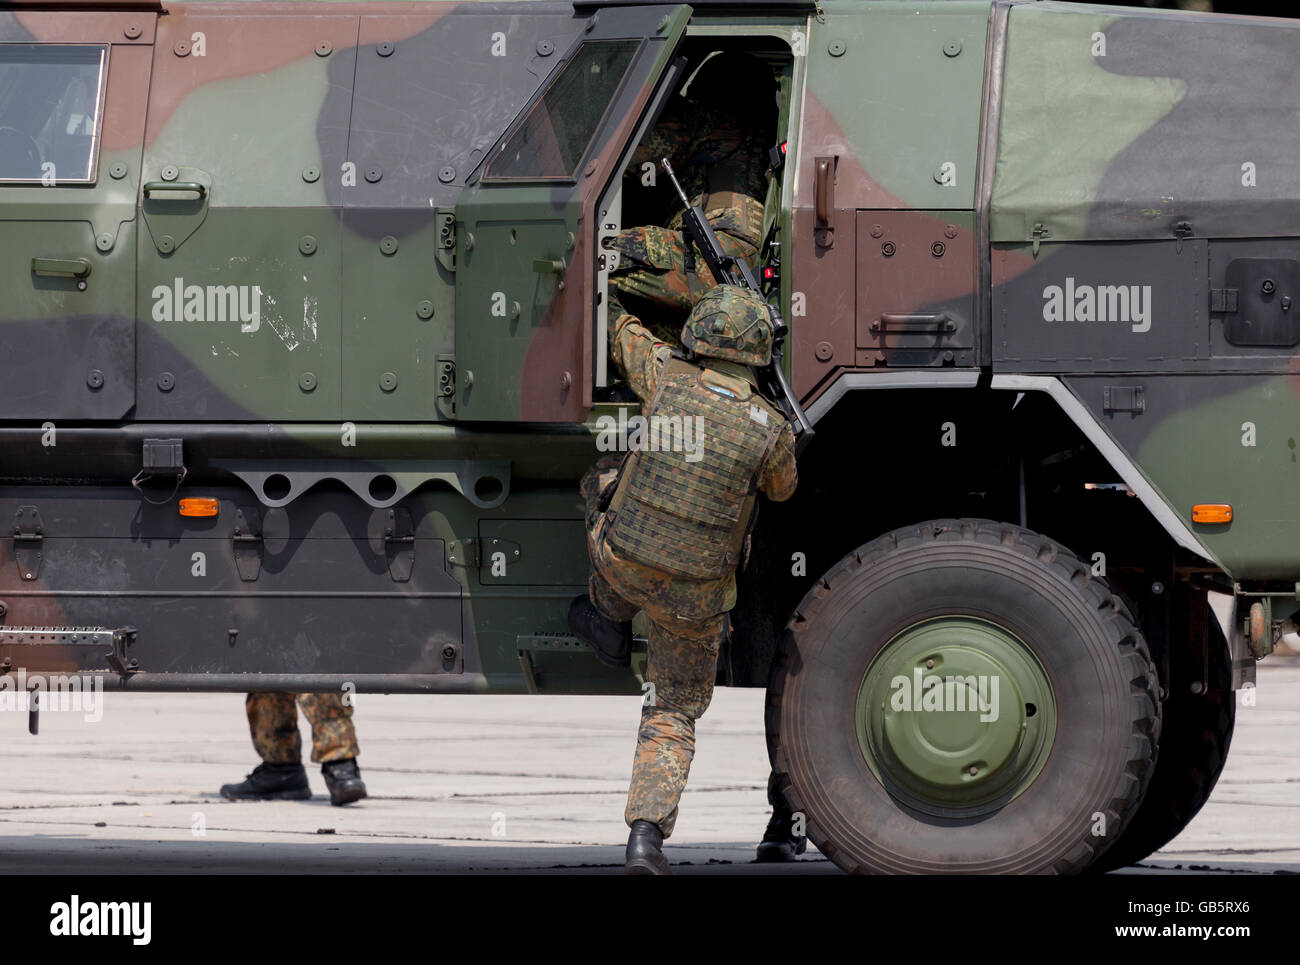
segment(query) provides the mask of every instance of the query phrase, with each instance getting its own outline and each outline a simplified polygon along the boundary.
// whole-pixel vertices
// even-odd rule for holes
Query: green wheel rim
[[[947,616],[912,625],[892,638],[871,661],[860,684],[855,715],[858,741],[868,767],[895,798],[921,812],[948,817],[970,817],[990,813],[1004,806],[1032,784],[1048,758],[1055,735],[1057,711],[1054,693],[1044,668],[1024,641],[1001,626],[972,616]]]

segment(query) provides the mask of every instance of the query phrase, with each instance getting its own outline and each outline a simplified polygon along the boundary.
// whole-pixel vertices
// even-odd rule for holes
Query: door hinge
[[[1141,413],[1145,411],[1144,386],[1104,386],[1103,410],[1107,412],[1122,412]]]
[[[1238,289],[1232,288],[1210,289],[1210,312],[1215,313],[1224,313],[1235,314],[1238,310]]]
[[[13,555],[19,571],[20,578],[25,581],[32,581],[38,578],[43,557],[43,524],[36,507],[31,505],[23,505],[18,507],[14,517],[13,530]]]
[[[451,272],[456,272],[456,253],[457,237],[455,216],[454,212],[439,212],[436,216],[438,232],[435,252],[439,262],[446,271]]]

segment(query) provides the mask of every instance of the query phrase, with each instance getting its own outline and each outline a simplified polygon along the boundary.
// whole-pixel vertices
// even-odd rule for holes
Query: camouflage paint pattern
[[[300,707],[310,726],[312,742],[311,762],[324,763],[353,759],[359,757],[359,748],[352,719],[353,707],[338,693],[300,693],[267,692],[247,694],[246,708],[253,744],[263,761],[270,764],[293,764],[301,762],[301,736],[298,728],[296,707]]]
[[[1250,581],[1296,579],[1295,344],[1239,344],[1244,315],[1210,310],[1236,262],[1295,260],[1294,78],[1269,67],[1294,53],[1295,23],[1060,4],[827,0],[819,5],[633,9],[574,7],[561,3],[165,3],[165,13],[96,7],[0,12],[0,40],[110,46],[98,175],[93,185],[0,185],[0,344],[8,361],[0,387],[0,520],[36,505],[46,526],[42,566],[26,579],[13,540],[0,541],[0,593],[9,626],[134,625],[143,674],[207,674],[238,691],[237,674],[294,675],[417,677],[429,688],[524,691],[519,641],[563,630],[565,601],[587,581],[584,505],[575,484],[595,458],[596,417],[638,411],[600,394],[593,312],[601,200],[627,168],[658,81],[680,45],[717,37],[785,47],[780,118],[790,151],[772,193],[753,185],[778,224],[789,374],[806,405],[830,396],[845,379],[945,371],[1058,379],[1181,521],[1196,502],[1232,502],[1237,516],[1229,526],[1189,524],[1225,575]],[[486,164],[585,37],[646,42],[572,181],[514,183],[485,177]],[[1072,276],[1079,285],[1151,285],[1157,304],[1150,333],[1042,320],[1043,291]],[[188,477],[178,494],[219,499],[216,520],[177,518],[174,503],[148,507],[131,487],[145,439],[182,438]],[[576,654],[536,650],[534,682],[547,691],[636,692],[636,680]],[[234,287],[261,292],[259,324],[184,318],[189,290]],[[257,579],[240,577],[233,547],[239,509],[254,509],[265,544]],[[410,511],[415,563],[405,582],[386,531],[390,507]],[[85,291],[68,278],[33,278],[32,257],[90,261]],[[47,647],[52,667],[103,667],[98,653]],[[640,240],[646,262],[678,262],[669,221],[661,244]],[[153,187],[170,169],[204,186],[203,198]],[[1108,411],[1108,397],[1142,388],[1142,413]],[[289,633],[307,612],[327,615],[297,643]],[[262,488],[276,474],[291,484],[283,501]],[[172,321],[154,319],[162,297],[174,300]],[[178,625],[196,629],[193,652],[179,642]],[[206,553],[206,577],[192,576],[194,552]],[[0,644],[2,655],[34,660],[27,650]]]

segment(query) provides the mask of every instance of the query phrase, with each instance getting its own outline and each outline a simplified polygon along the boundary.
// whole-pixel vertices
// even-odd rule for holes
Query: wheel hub
[[[860,685],[856,710],[857,737],[868,766],[894,796],[920,811],[945,816],[974,816],[1001,808],[1030,785],[1048,757],[1055,732],[1056,708],[1052,687],[1043,668],[1026,644],[1006,629],[975,617],[951,616],[926,621],[901,631],[873,658]]]

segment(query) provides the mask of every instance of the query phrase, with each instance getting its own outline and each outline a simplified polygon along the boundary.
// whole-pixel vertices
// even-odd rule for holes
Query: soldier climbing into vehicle
[[[691,78],[687,91],[674,95],[656,124],[637,149],[625,173],[625,187],[640,185],[665,157],[681,172],[685,189],[693,204],[701,206],[726,253],[754,262],[760,253],[769,180],[770,149],[776,138],[776,86],[771,69],[757,57],[744,52],[718,52],[707,58]],[[610,279],[621,303],[641,318],[660,340],[676,346],[683,323],[698,297],[717,283],[699,261],[698,280],[687,270],[681,227],[681,211],[673,192],[665,186],[649,191],[627,191],[629,207],[646,219],[641,226],[623,229],[610,243],[622,261]],[[656,176],[647,179],[657,186]]]

